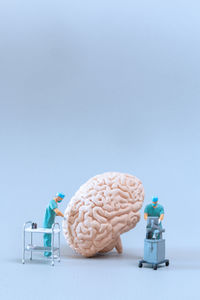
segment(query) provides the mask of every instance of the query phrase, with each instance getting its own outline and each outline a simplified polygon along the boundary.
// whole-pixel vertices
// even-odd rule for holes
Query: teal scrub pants
[[[49,234],[45,233],[43,237],[44,239],[44,247],[51,247],[51,234]],[[44,257],[45,256],[47,257],[51,255],[51,252],[45,251],[44,253]]]

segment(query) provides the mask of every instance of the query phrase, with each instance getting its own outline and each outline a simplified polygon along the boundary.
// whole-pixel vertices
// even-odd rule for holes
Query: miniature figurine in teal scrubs
[[[161,221],[163,220],[164,216],[164,209],[162,205],[158,204],[158,197],[153,197],[152,199],[152,203],[147,205],[145,208],[144,213],[144,219],[147,220],[148,216],[155,217],[159,217],[160,223],[159,225],[162,229],[162,225]]]
[[[50,202],[46,209],[45,215],[43,223],[43,227],[46,228],[51,228],[55,220],[55,215],[63,217],[65,216],[58,210],[58,203],[62,201],[64,199],[65,195],[60,193],[57,193],[56,195]],[[44,236],[44,247],[51,247],[51,234],[45,233]],[[44,252],[44,256],[48,256],[47,257],[51,255],[51,252]]]

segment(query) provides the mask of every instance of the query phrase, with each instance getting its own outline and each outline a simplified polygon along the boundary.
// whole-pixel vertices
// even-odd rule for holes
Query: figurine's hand
[[[144,213],[144,219],[147,220],[148,216],[148,214],[146,213]]]

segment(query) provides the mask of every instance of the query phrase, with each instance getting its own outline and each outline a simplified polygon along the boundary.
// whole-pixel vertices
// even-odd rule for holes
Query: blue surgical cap
[[[152,202],[158,202],[158,197],[152,197]]]
[[[56,196],[62,198],[62,200],[65,196],[65,195],[61,193],[57,193]]]

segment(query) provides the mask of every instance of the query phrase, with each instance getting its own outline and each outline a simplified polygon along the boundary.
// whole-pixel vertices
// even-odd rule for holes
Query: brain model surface
[[[65,211],[65,218],[63,222],[63,232],[65,237],[71,248],[75,249],[75,251],[87,257],[92,256],[99,252],[107,252],[111,250],[115,247],[120,254],[122,251],[122,246],[120,236],[122,233],[126,232],[135,227],[137,223],[140,219],[140,215],[139,211],[142,206],[144,198],[144,189],[140,180],[134,176],[127,174],[113,172],[110,172],[95,176],[82,185],[70,201]]]

